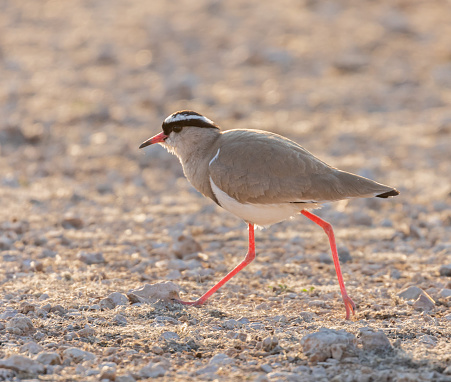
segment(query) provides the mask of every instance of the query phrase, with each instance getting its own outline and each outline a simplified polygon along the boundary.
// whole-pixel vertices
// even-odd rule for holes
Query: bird
[[[217,124],[208,118],[192,110],[181,110],[171,114],[162,122],[162,132],[144,141],[139,147],[140,149],[158,143],[179,159],[186,177],[192,186],[219,206],[245,221],[248,226],[248,250],[243,260],[221,280],[198,299],[193,301],[175,300],[184,305],[200,306],[205,303],[209,297],[254,260],[256,255],[255,248],[254,227],[266,227],[301,214],[320,226],[327,234],[340,289],[346,312],[346,320],[350,319],[351,312],[355,316],[356,306],[352,299],[348,296],[341,271],[334,233],[332,225],[310,211],[324,204],[350,198],[369,197],[387,198],[397,196],[400,192],[394,188],[355,174],[339,170],[323,162],[297,143],[285,137],[271,132],[251,129],[235,129],[223,131]]]

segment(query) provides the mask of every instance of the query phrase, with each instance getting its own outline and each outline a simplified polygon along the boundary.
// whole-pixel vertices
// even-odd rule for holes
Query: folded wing
[[[222,134],[219,154],[209,164],[209,174],[213,182],[223,191],[241,203],[269,204],[278,203],[319,203],[355,197],[392,196],[398,192],[392,188],[362,177],[333,168],[320,160],[295,142],[281,136],[263,131],[243,130],[232,130]]]

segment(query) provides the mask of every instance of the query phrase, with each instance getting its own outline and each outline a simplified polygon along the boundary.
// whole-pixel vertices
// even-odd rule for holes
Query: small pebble
[[[80,229],[83,227],[84,223],[82,219],[78,217],[72,216],[68,216],[64,218],[61,223],[64,229],[71,229],[75,228],[76,229]]]
[[[37,361],[27,357],[19,355],[13,355],[8,358],[4,359],[0,359],[0,368],[9,369],[13,370],[17,372],[31,374],[42,374],[45,372],[45,368],[42,364]]]
[[[210,359],[209,364],[212,365],[218,365],[222,366],[232,364],[236,363],[235,362],[235,360],[229,357],[225,354],[221,353],[217,353]]]
[[[82,350],[74,347],[72,347],[63,351],[63,355],[65,359],[69,359],[71,361],[75,363],[80,363],[85,361],[92,360],[96,359],[96,358],[95,354],[91,353],[92,352]]]
[[[424,334],[426,335],[423,335],[418,338],[419,342],[424,344],[428,346],[429,347],[434,347],[436,346],[438,341],[437,337],[430,335]]]
[[[341,263],[346,263],[353,260],[350,252],[348,248],[345,246],[340,246],[337,248],[338,256],[339,254],[339,259]]]
[[[161,347],[157,346],[154,346],[149,350],[153,353],[157,355],[161,355],[165,352],[164,351]]]
[[[231,330],[237,327],[241,326],[241,323],[236,320],[232,319],[230,319],[223,322],[222,325],[225,329]]]
[[[128,374],[120,376],[116,376],[115,382],[136,382],[136,380],[132,375]]]
[[[116,305],[114,303],[111,299],[108,298],[104,298],[99,301],[99,305],[102,311],[103,310],[109,310],[114,309]]]
[[[165,278],[168,280],[178,280],[182,278],[182,275],[179,270],[173,269],[167,274]]]
[[[440,275],[442,276],[451,277],[451,264],[445,264],[447,265],[442,265],[439,270]]]
[[[168,324],[176,325],[180,324],[180,322],[174,318],[167,316],[156,316],[155,318],[155,322],[160,323],[161,323],[164,325]]]
[[[299,314],[300,318],[304,321],[308,323],[312,322],[314,319],[315,314],[312,312],[305,311],[301,311]]]
[[[354,335],[343,330],[336,330],[324,328],[321,328],[318,332],[312,333],[305,336],[301,339],[302,352],[309,358],[310,362],[315,363],[324,361],[330,358],[340,360],[346,356],[354,355],[356,351],[355,342],[356,344],[356,339]]]
[[[168,331],[161,334],[160,338],[166,341],[176,341],[180,339],[179,335],[177,333]]]
[[[260,366],[260,368],[263,372],[268,373],[272,372],[273,369],[272,368],[269,364],[264,364]]]
[[[116,377],[116,367],[108,366],[104,365],[106,366],[101,367],[100,372],[100,380],[106,380],[115,381]]]
[[[50,312],[60,314],[58,315],[63,315],[67,313],[67,309],[66,309],[62,306],[58,304],[59,305],[55,305],[50,308]]]
[[[360,338],[362,342],[362,346],[364,350],[369,351],[385,351],[393,349],[389,340],[383,331],[380,330],[376,331],[368,327],[360,328]]]
[[[265,338],[262,342],[262,349],[267,352],[269,352],[273,350],[278,344],[278,340],[277,337],[273,336],[272,336]]]
[[[424,291],[420,288],[415,286],[411,286],[398,293],[398,296],[403,299],[406,300],[416,300]]]
[[[327,303],[325,301],[321,300],[312,300],[314,301],[309,301],[308,304],[309,307],[322,308],[327,308]]]
[[[168,301],[175,299],[179,299],[179,294],[180,287],[172,282],[168,281],[155,284],[146,284],[142,287],[131,291],[127,294],[128,300],[135,302],[150,302],[160,300],[164,300]],[[142,301],[133,301],[132,296],[141,300]]]
[[[0,236],[0,250],[2,250],[2,251],[10,249],[13,243],[13,241],[9,238],[5,236]]]
[[[41,305],[41,309],[47,312],[50,312],[52,307],[50,304],[46,304],[42,306]]]
[[[402,275],[400,271],[396,269],[391,269],[390,272],[390,277],[395,280],[399,280],[400,279]]]
[[[166,373],[166,369],[159,363],[153,364],[152,362],[145,366],[138,372],[138,373],[141,378],[154,378],[163,377]]]
[[[60,365],[62,362],[61,358],[59,354],[55,352],[43,352],[38,355],[36,359],[39,362],[45,365]]]
[[[208,366],[201,368],[195,371],[195,374],[199,376],[201,375],[210,374],[215,374],[218,370],[219,369],[218,365],[208,365]]]
[[[18,311],[10,307],[7,307],[0,315],[0,319],[5,320],[11,318],[11,317],[15,317],[18,313]]]
[[[113,320],[116,324],[125,326],[126,324],[127,326],[127,318],[120,314],[116,314]]]
[[[426,294],[425,293],[420,295],[418,299],[414,302],[413,306],[415,310],[422,311],[430,311],[434,309],[435,309],[435,301],[430,297]]]
[[[22,314],[16,314],[18,315],[14,317],[9,320],[6,325],[6,328],[8,332],[18,335],[26,335],[31,333],[35,331],[35,329],[31,320],[27,317]]]
[[[79,337],[91,337],[95,335],[95,331],[92,327],[87,324],[86,324],[84,328],[76,332]]]
[[[128,305],[128,299],[126,295],[118,292],[114,292],[107,296],[108,300],[109,299],[113,302],[114,306],[121,306]]]
[[[192,236],[186,235],[180,235],[176,240],[173,245],[173,251],[176,256],[180,259],[188,255],[202,251],[202,247]]]
[[[33,335],[33,338],[37,341],[41,341],[44,337],[45,339],[45,334],[39,331],[37,332]]]
[[[35,342],[33,341],[29,341],[20,347],[20,352],[22,353],[37,354],[43,350],[43,348]]]
[[[79,251],[76,258],[88,265],[99,264],[105,263],[105,260],[103,256],[103,253],[99,252],[93,252]]]

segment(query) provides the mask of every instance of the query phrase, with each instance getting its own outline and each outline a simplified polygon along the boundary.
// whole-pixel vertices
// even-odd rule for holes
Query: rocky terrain
[[[394,381],[451,381],[451,40],[451,2],[434,0],[326,1],[191,0],[134,2],[121,0],[76,1],[0,0],[0,317],[0,380],[103,381],[129,382],[154,379],[165,381]],[[163,118],[179,109],[194,109],[226,128],[259,128],[288,136],[331,165],[366,176],[399,189],[402,195],[388,200],[351,200],[324,206],[317,214],[334,225],[348,293],[357,305],[356,316],[347,322],[327,239],[322,229],[301,216],[256,232],[257,259],[211,298],[207,305],[197,308],[172,303],[171,298],[195,299],[207,290],[241,260],[247,249],[246,224],[198,194],[185,179],[177,159],[158,146],[139,151],[138,144],[160,131]]]

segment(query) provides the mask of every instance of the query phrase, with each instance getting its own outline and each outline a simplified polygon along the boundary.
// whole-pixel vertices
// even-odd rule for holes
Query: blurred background
[[[67,212],[89,194],[107,198],[105,202],[140,204],[145,196],[145,205],[159,202],[169,187],[180,193],[185,186],[176,180],[183,175],[176,159],[155,146],[145,152],[136,149],[141,142],[160,131],[162,119],[174,111],[187,108],[204,114],[224,128],[258,128],[282,134],[295,140],[331,165],[373,178],[401,189],[403,196],[394,202],[409,205],[449,204],[451,164],[451,5],[449,1],[392,0],[380,1],[343,0],[339,1],[315,1],[191,0],[135,2],[121,0],[71,1],[1,0],[0,5],[0,203],[8,209],[8,216],[20,215],[36,206]]]

